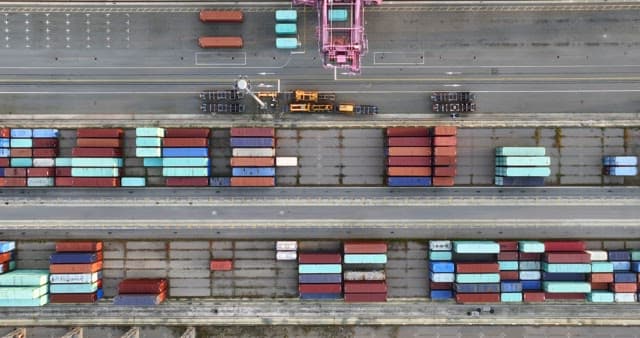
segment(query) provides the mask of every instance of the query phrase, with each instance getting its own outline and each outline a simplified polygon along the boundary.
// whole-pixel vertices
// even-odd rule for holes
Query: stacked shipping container
[[[546,300],[584,300],[587,294],[591,292],[591,286],[589,282],[586,282],[588,276],[591,272],[591,259],[589,253],[586,252],[586,244],[581,241],[548,241],[544,243],[545,251],[542,264],[543,276],[543,284]]]
[[[0,130],[0,187],[49,187],[54,186],[55,178],[54,158],[58,156],[58,130],[54,129],[14,129],[4,128]]]
[[[166,178],[165,185],[170,187],[187,186],[209,186],[210,167],[209,148],[210,129],[206,128],[167,128],[162,139],[162,166],[163,174]]]
[[[523,300],[522,283],[519,276],[518,245],[518,241],[498,241],[500,251],[497,256],[499,266],[501,299],[502,302],[520,302]]]
[[[500,269],[497,259],[497,255],[500,251],[500,247],[498,243],[490,241],[454,241],[453,246],[456,274],[454,288],[456,292],[455,298],[458,303],[499,302],[501,298],[500,291]]]
[[[614,275],[614,279],[612,284],[610,284],[610,291],[614,292],[614,298],[615,302],[632,302],[636,301],[637,285],[637,273],[632,273],[631,258],[631,252],[627,250],[610,250],[608,253],[608,260],[612,263]]]
[[[306,253],[300,252],[298,255],[299,291],[300,299],[305,300],[342,299],[342,257],[339,252],[319,253]]]
[[[608,261],[608,255],[607,251],[601,250],[587,250],[587,252],[590,256],[591,266],[591,273],[588,280],[591,286],[591,291],[587,296],[587,300],[591,302],[595,302],[599,303],[604,302],[614,302],[614,292],[609,291],[611,283],[614,283],[614,272],[613,263]]]
[[[433,175],[432,182],[433,186],[453,186],[455,182],[457,163],[457,128],[453,126],[436,126],[433,130]]]
[[[344,297],[346,302],[384,302],[387,298],[387,289],[385,267],[387,260],[387,244],[384,242],[377,241],[375,242],[345,242],[343,247],[344,255]]]
[[[168,281],[165,279],[124,279],[118,286],[118,294],[114,299],[114,305],[145,306],[158,305],[166,299],[168,292]]]
[[[604,168],[603,173],[604,175],[617,176],[636,176],[638,172],[637,169],[638,159],[637,161],[637,156],[603,156],[603,164]]]
[[[545,155],[546,152],[544,147],[496,147],[496,154],[495,179],[495,184],[499,186],[539,186],[544,185],[544,177],[550,176],[550,157]]]
[[[15,241],[0,241],[0,274],[15,270],[16,265],[15,260]]]
[[[275,18],[276,22],[275,26],[276,38],[276,49],[295,49],[300,45],[296,35],[297,33],[297,12],[294,8],[289,10],[277,10],[275,13]]]
[[[276,241],[276,261],[288,261],[297,259],[297,250],[298,248],[297,241]]]
[[[49,288],[48,283],[48,270],[23,270],[15,270],[4,274],[0,274],[0,307],[7,307],[42,306],[48,303],[48,292]]]
[[[50,256],[50,303],[92,303],[102,298],[102,265],[103,259],[102,246],[102,242],[58,242],[56,245],[56,253]]]
[[[230,163],[232,170],[231,186],[236,187],[271,187],[275,186],[275,128],[231,128],[230,135],[230,142],[232,149],[232,156]]]
[[[518,261],[519,275],[523,291],[523,300],[526,302],[541,302],[546,300],[542,285],[541,259],[544,252],[544,243],[537,241],[518,241],[518,247],[519,251],[518,255],[519,263]]]
[[[399,127],[397,128],[387,128],[386,132],[387,138],[387,184],[390,186],[432,186],[431,176],[432,156],[432,140],[429,129],[425,127]]]
[[[243,23],[244,15],[242,11],[231,11],[209,10],[201,10],[199,14],[200,21],[204,23]],[[203,36],[198,39],[199,46],[202,48],[243,48],[243,41],[241,36],[213,36],[211,37]]]
[[[442,300],[454,298],[453,283],[455,280],[455,266],[453,262],[452,247],[451,241],[447,240],[433,240],[429,242],[429,275],[430,283],[429,287],[430,291],[430,298],[434,300]]]

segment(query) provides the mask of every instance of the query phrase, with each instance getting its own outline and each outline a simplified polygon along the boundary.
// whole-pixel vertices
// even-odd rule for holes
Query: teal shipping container
[[[209,157],[185,157],[181,158],[162,158],[162,165],[165,167],[208,167],[210,162]]]
[[[554,264],[543,262],[542,265],[542,270],[546,272],[559,273],[591,273],[591,263],[581,264],[576,263],[564,264]]]
[[[344,263],[347,264],[387,264],[387,254],[344,254]]]
[[[550,168],[546,167],[496,167],[496,176],[519,177],[546,177],[550,176]]]
[[[141,127],[143,128],[136,128],[136,137],[164,137],[164,129],[162,128],[147,128]]]
[[[27,186],[30,187],[51,187],[55,186],[55,181],[54,177],[31,177],[27,178]]]
[[[24,139],[19,139],[14,138],[10,139],[10,147],[13,148],[32,148],[33,144],[32,139],[28,138]]]
[[[518,270],[519,268],[519,266],[518,261],[498,261],[499,265],[500,271],[511,271]]]
[[[434,261],[448,261],[452,260],[452,253],[449,251],[430,251],[429,254],[429,260]]]
[[[142,187],[146,186],[146,178],[144,177],[125,177],[121,178],[121,186],[124,187]]]
[[[48,294],[35,299],[0,299],[0,307],[27,307],[42,306],[48,303]]]
[[[546,151],[544,147],[496,147],[496,155],[499,156],[546,156]]]
[[[519,241],[519,248],[520,252],[529,253],[543,253],[545,252],[545,248],[544,243],[536,241]]]
[[[71,176],[74,177],[119,177],[120,173],[120,168],[79,168],[73,167],[71,170]]]
[[[49,271],[40,269],[21,269],[19,270],[15,270],[4,274],[0,274],[0,286],[38,286],[47,284],[49,280]]]
[[[296,49],[298,46],[298,42],[297,38],[277,38],[276,41],[276,48],[281,49]]]
[[[541,270],[541,265],[540,261],[520,261],[519,264],[519,269],[525,271]]]
[[[496,254],[500,252],[500,247],[498,243],[490,241],[454,241],[453,246],[454,252],[459,253],[494,253]]]
[[[100,158],[78,157],[73,157],[71,163],[72,167],[97,168],[119,168],[123,166],[123,158]]]
[[[456,282],[459,283],[500,283],[500,273],[475,273],[473,274],[456,274]]]
[[[10,166],[13,167],[32,167],[33,165],[33,160],[30,158],[11,158],[10,161]]]
[[[550,166],[550,157],[546,156],[531,156],[527,157],[511,156],[509,157],[496,157],[496,166]]]
[[[275,20],[278,22],[296,22],[297,20],[297,11],[295,10],[276,10],[275,15]]]
[[[610,303],[614,302],[614,294],[613,292],[603,291],[593,291],[587,294],[587,301],[591,302],[602,303]]]
[[[158,137],[136,137],[136,147],[161,147],[162,145],[162,138]]]
[[[157,147],[159,148],[136,148],[136,157],[141,157],[148,158],[153,157],[158,158],[162,156],[162,148]]]
[[[592,262],[591,265],[591,272],[594,273],[613,273],[614,271],[613,263],[609,262]]]
[[[162,167],[163,163],[163,158],[157,157],[149,157],[143,159],[143,165],[146,167]]]
[[[205,177],[209,176],[209,168],[207,167],[202,168],[192,167],[163,167],[163,176],[168,177]]]
[[[634,261],[640,261],[640,251],[632,251],[630,252],[631,256],[631,260]]]
[[[523,300],[523,294],[521,293],[501,293],[501,302],[522,302]]]
[[[71,167],[72,165],[72,158],[64,157],[59,157],[55,158],[55,166],[58,167]]]
[[[587,293],[591,292],[591,287],[590,283],[586,282],[570,282],[562,281],[560,282],[543,282],[543,288],[545,292],[554,293]]]
[[[50,293],[55,294],[59,294],[64,293],[62,294],[75,293],[92,293],[97,291],[98,287],[98,283],[97,282],[93,283],[71,284],[50,284]]]
[[[297,25],[293,23],[277,23],[275,26],[275,31],[277,35],[292,35],[297,34]]]
[[[23,286],[15,287],[17,286],[4,287],[0,287],[0,299],[36,299],[48,293],[48,285],[44,285],[28,286]]]
[[[348,17],[348,11],[345,9],[330,9],[328,12],[328,20],[334,22],[340,22],[347,21]]]
[[[298,272],[301,274],[333,274],[342,273],[342,264],[298,264]]]

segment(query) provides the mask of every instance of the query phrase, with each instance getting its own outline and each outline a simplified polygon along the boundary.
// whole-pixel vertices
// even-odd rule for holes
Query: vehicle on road
[[[430,97],[432,103],[461,103],[474,102],[476,98],[475,94],[468,92],[433,92]]]
[[[201,110],[206,113],[245,113],[245,105],[238,103],[203,103],[201,106]]]
[[[200,93],[200,98],[204,101],[237,101],[244,98],[244,93],[240,91],[234,90],[206,90]]]

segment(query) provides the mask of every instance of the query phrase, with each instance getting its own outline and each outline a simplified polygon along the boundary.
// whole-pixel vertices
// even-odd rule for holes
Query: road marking
[[[247,56],[246,52],[195,52],[195,65],[214,66],[245,66],[247,63]],[[226,60],[223,62],[212,62],[217,58],[223,58]]]
[[[373,64],[376,65],[417,65],[424,64],[424,52],[412,52],[390,51],[377,51],[373,53]],[[387,62],[381,62],[377,60],[380,54],[380,59],[384,59],[387,55],[393,59],[394,55],[398,55],[398,54],[407,56],[407,60],[412,54],[417,58],[417,62],[393,62],[395,61]]]

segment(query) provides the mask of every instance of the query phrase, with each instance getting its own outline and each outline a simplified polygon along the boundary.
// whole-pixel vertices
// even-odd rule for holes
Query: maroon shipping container
[[[603,283],[597,282],[592,282],[591,285],[591,290],[609,290],[609,283],[601,282]]]
[[[432,161],[432,157],[426,156],[392,156],[387,158],[387,165],[390,166],[431,166]]]
[[[544,241],[545,248],[545,252],[580,252],[586,250],[586,243],[582,241]]]
[[[122,157],[122,151],[120,148],[104,147],[106,148],[84,147],[74,147],[72,150],[72,156],[77,157]]]
[[[430,284],[429,286],[431,290],[452,290],[453,288],[453,283],[448,283],[434,282],[430,282]]]
[[[166,128],[164,137],[169,138],[209,138],[211,130],[208,128]]]
[[[28,158],[33,157],[32,149],[30,148],[11,148],[10,151],[10,157],[15,158]]]
[[[275,137],[275,128],[230,128],[230,136],[233,137]]]
[[[433,164],[436,166],[449,166],[456,165],[457,161],[457,157],[453,156],[435,156],[433,159]]]
[[[58,187],[69,187],[73,186],[73,178],[71,177],[56,177],[55,180],[55,186]],[[60,169],[61,168],[56,168],[56,170]],[[70,167],[69,170],[71,169]]]
[[[387,293],[387,285],[385,281],[344,281],[344,293]]]
[[[9,128],[0,128],[0,137],[5,138],[10,138],[11,136],[11,129]]]
[[[118,187],[120,184],[120,178],[94,177],[72,177],[72,185],[70,186],[77,187]]]
[[[344,299],[346,303],[355,302],[386,302],[387,298],[387,293],[348,293],[344,295]]]
[[[344,254],[364,254],[387,253],[387,243],[382,241],[360,242],[354,242],[350,241],[344,243]]]
[[[426,137],[389,137],[387,140],[387,145],[390,146],[402,147],[409,146],[416,146],[420,147],[427,146],[431,146],[431,138],[424,136]]]
[[[544,260],[549,263],[591,263],[591,258],[589,253],[544,253]]]
[[[500,251],[501,253],[505,251],[518,251],[518,241],[498,241],[498,243],[500,247]],[[517,258],[518,257],[514,258],[517,259]],[[502,259],[497,259],[500,260]]]
[[[519,280],[519,271],[500,271],[500,280],[502,281]]]
[[[56,243],[56,252],[95,252],[103,250],[103,243],[100,241],[93,242],[95,241],[61,241]]]
[[[216,22],[237,23],[241,23],[243,20],[243,11],[233,10],[232,11],[226,10],[222,11],[218,10],[201,10],[199,16],[201,21],[206,23],[207,22]]]
[[[457,173],[457,171],[455,167],[434,167],[433,174],[434,176],[439,177],[455,177]]]
[[[453,126],[436,126],[433,131],[433,135],[436,136],[453,136],[457,135],[457,127]]]
[[[198,45],[202,48],[243,48],[243,41],[242,36],[202,36],[198,38]]]
[[[36,138],[32,139],[32,147],[35,148],[57,148],[59,143],[58,139],[52,138]]]
[[[299,284],[299,293],[318,293],[322,294],[327,293],[334,294],[338,293],[342,293],[342,284],[339,283],[335,284]]]
[[[162,141],[162,146],[165,147],[209,147],[209,138],[164,138]]]
[[[35,148],[32,153],[32,157],[37,158],[54,158],[58,156],[58,149],[56,148]]]
[[[71,167],[56,167],[55,170],[55,176],[60,177],[71,177]]]
[[[123,143],[122,139],[116,138],[77,138],[76,143],[77,147],[100,148],[118,148],[122,147]]]
[[[340,253],[298,253],[298,260],[299,264],[340,264],[342,261],[342,257]]]
[[[120,138],[123,134],[123,130],[119,128],[104,129],[102,128],[81,128],[77,130],[76,135],[77,138]]]
[[[464,303],[462,304],[471,303],[496,303],[500,302],[500,293],[457,293],[455,297],[457,303]]]
[[[118,288],[118,294],[157,294],[162,292],[168,289],[168,281],[165,279],[125,279],[119,283]]]
[[[51,177],[55,176],[55,168],[35,167],[31,168],[27,168],[27,177]]]
[[[636,293],[637,291],[637,283],[613,283],[611,284],[610,285],[610,291],[617,293]]]
[[[588,275],[588,281],[592,283],[613,283],[614,281],[614,273],[592,273]]]
[[[499,273],[500,271],[499,265],[496,261],[496,263],[456,263],[456,273]]]
[[[541,260],[542,254],[540,253],[528,253],[520,252],[519,255],[519,260],[528,261]]]
[[[456,146],[457,144],[457,137],[455,136],[438,136],[434,137],[433,145],[437,147],[441,147],[445,146],[449,147],[450,146]]]
[[[5,168],[4,171],[4,177],[26,177],[27,175],[27,169],[25,168]]]
[[[548,300],[585,300],[587,294],[583,293],[545,293],[545,299]]]
[[[430,136],[429,129],[425,127],[392,127],[386,129],[386,135],[389,137],[411,137]]]
[[[190,187],[209,186],[209,177],[171,177],[166,179],[164,184],[168,187]]]
[[[524,292],[523,297],[524,302],[544,302],[546,298],[544,292]]]
[[[432,180],[432,185],[437,187],[438,186],[454,186],[455,184],[455,178],[453,177],[433,177]]]
[[[436,157],[441,156],[457,156],[457,148],[455,147],[434,147],[433,153]]]
[[[9,167],[10,165],[10,159],[8,158],[0,158],[0,167]]]
[[[89,293],[87,294],[49,294],[49,302],[52,303],[92,303],[97,301],[97,293]]]

